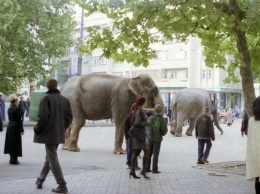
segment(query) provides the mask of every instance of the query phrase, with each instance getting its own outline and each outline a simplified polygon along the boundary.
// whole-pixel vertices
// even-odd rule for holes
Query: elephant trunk
[[[223,132],[223,131],[219,124],[218,119],[218,115],[215,111],[212,115],[213,115],[213,118],[215,126],[216,126],[221,133],[222,136]]]
[[[154,107],[156,104],[160,104],[162,106],[163,110],[162,112],[164,113],[165,111],[165,107],[164,102],[161,96],[162,95],[157,95],[154,99]]]

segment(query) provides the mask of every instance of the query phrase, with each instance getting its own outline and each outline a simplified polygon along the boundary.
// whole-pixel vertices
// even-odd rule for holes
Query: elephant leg
[[[176,128],[177,124],[176,120],[172,120],[171,125],[170,123],[171,127],[170,133],[173,135],[175,135]]]
[[[115,140],[114,145],[114,149],[113,153],[116,154],[126,154],[126,151],[123,149],[122,148],[123,140],[124,136],[123,123],[121,120],[120,122],[116,122]]]
[[[71,132],[69,137],[67,149],[70,151],[80,151],[80,149],[77,144],[79,136],[79,133],[81,129],[84,125],[85,123],[85,119],[81,118],[74,117],[72,123],[72,127]]]
[[[188,136],[192,136],[192,133],[194,129],[195,125],[196,119],[189,119],[189,126],[186,131],[186,135]]]
[[[171,128],[170,133],[173,135],[175,135],[177,123],[177,116],[175,113],[172,117]]]
[[[65,136],[65,142],[62,146],[63,151],[64,150],[68,150],[68,145],[71,131],[71,126],[68,126],[70,127],[66,129]]]
[[[182,132],[183,124],[186,119],[185,117],[184,117],[180,114],[178,114],[177,117],[177,125],[175,131],[175,136],[178,137],[182,137]]]

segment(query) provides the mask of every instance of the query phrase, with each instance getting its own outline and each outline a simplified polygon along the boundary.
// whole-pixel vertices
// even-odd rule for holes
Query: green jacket
[[[168,131],[167,124],[165,120],[162,116],[163,115],[155,114],[150,117],[149,116],[150,124],[149,122],[150,131],[149,140],[153,141],[157,141],[157,142],[162,140],[163,139],[162,136],[166,135],[167,131]]]

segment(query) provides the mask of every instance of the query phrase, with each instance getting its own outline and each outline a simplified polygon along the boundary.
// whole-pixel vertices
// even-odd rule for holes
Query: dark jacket
[[[138,111],[137,109],[136,113],[133,125],[134,125],[140,129],[142,135],[144,135],[146,140],[143,142],[138,141],[137,139],[131,136],[131,143],[130,147],[133,149],[141,150],[146,149],[148,149],[148,141],[146,133],[146,128],[144,127],[148,126],[147,118],[148,118],[145,112],[142,108],[138,108]]]
[[[155,114],[150,117],[149,116],[150,124],[149,122],[150,130],[149,140],[157,142],[159,142],[163,139],[162,136],[166,135],[167,131],[168,131],[167,124],[165,120],[162,116],[163,115]]]
[[[215,140],[215,136],[214,132],[213,123],[210,117],[206,114],[202,114],[197,118],[195,128],[196,138],[201,139],[210,139]]]
[[[24,100],[20,100],[19,105],[20,108],[22,113],[24,113],[26,109],[26,102]]]
[[[21,133],[24,132],[24,131],[21,119],[21,113],[20,108],[14,105],[11,105],[8,110],[8,115],[9,121],[7,126],[6,135],[5,141],[4,154],[9,154],[13,156],[22,156],[22,146]]]
[[[43,97],[40,103],[39,108],[38,117],[38,121],[34,129],[35,133],[34,138],[34,143],[57,144],[65,142],[65,131],[71,123],[73,117],[71,107],[69,100],[65,97],[61,95],[59,89],[50,90],[46,93],[47,95]]]
[[[4,99],[0,99],[0,105],[2,116],[2,120],[5,121],[6,121],[5,112],[5,100]]]
[[[3,131],[3,122],[1,110],[0,112],[0,132]]]
[[[129,138],[129,136],[128,131],[129,131],[131,127],[131,122],[130,124],[132,113],[129,113],[126,118],[125,121],[124,125],[124,129],[125,139],[128,140]]]
[[[242,118],[241,132],[245,133],[247,136],[248,126],[248,119],[249,121],[248,115],[246,111],[244,111],[243,120]]]

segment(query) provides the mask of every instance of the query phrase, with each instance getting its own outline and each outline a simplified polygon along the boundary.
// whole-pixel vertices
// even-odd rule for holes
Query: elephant
[[[177,137],[181,137],[182,135],[182,129],[184,121],[188,119],[189,123],[189,127],[186,131],[186,135],[191,136],[194,129],[196,120],[198,116],[202,113],[203,107],[208,106],[212,115],[213,120],[215,125],[221,133],[222,136],[223,132],[223,131],[219,124],[218,119],[218,111],[217,107],[218,101],[216,94],[214,91],[208,91],[203,89],[195,88],[187,88],[177,92],[177,93],[173,98],[171,103],[172,115],[171,129],[170,132],[171,134],[176,136]]]
[[[130,113],[132,104],[136,101],[139,96],[145,97],[147,102],[147,108],[153,108],[157,104],[161,104],[164,108],[164,103],[160,94],[160,92],[157,86],[149,75],[143,74],[133,78],[129,78],[106,74],[88,74],[75,77],[68,81],[60,88],[61,94],[69,99],[71,104],[73,115],[73,119],[70,128],[66,130],[66,137],[62,149],[72,151],[81,151],[77,144],[81,128],[85,125],[86,119],[91,120],[113,119],[116,128],[115,135],[114,147],[113,154],[124,154],[125,151],[122,146],[124,135],[124,124],[126,116]]]

